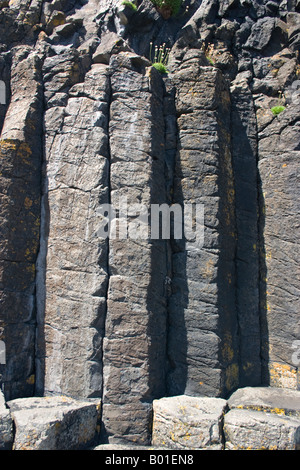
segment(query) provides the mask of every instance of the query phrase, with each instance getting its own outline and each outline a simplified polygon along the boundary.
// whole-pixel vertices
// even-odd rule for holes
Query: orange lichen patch
[[[32,207],[33,202],[30,198],[26,197],[25,196],[24,205],[26,209],[30,209],[31,205]]]
[[[202,277],[206,279],[211,279],[214,277],[215,269],[215,263],[213,259],[209,259],[205,264],[205,267],[202,273]]]
[[[57,17],[53,19],[52,23],[54,27],[55,27],[65,24],[66,21],[64,17],[62,16],[58,17],[57,15]]]
[[[272,259],[272,253],[270,249],[268,249],[266,253],[266,258],[267,260]]]
[[[194,88],[192,87],[188,90],[189,91],[187,92],[192,94],[192,96],[196,96],[200,93],[198,91],[194,91]]]
[[[5,154],[9,151],[14,152],[16,156],[22,160],[25,164],[29,165],[30,163],[29,158],[32,154],[32,151],[30,147],[27,142],[22,142],[16,139],[4,139],[0,140],[0,154],[2,151],[4,155]]]
[[[0,140],[0,149],[9,150],[17,150],[19,142],[15,140],[11,139],[2,139],[4,140]]]
[[[235,192],[234,188],[229,188],[227,193],[228,197],[228,200],[230,204],[234,204],[235,196]]]
[[[263,412],[266,412],[274,414],[281,416],[286,415],[286,410],[282,408],[272,408],[256,405],[239,405],[238,404],[237,409],[251,410]]]
[[[230,333],[226,333],[225,335],[223,344],[222,349],[222,356],[225,362],[231,362],[234,356],[234,350],[232,346],[232,339]]]
[[[35,375],[33,374],[27,378],[26,382],[31,385],[33,385],[35,382]]]
[[[60,432],[61,427],[61,423],[60,422],[56,422],[55,425],[55,433],[56,435],[59,431]]]
[[[238,364],[234,363],[227,367],[226,372],[225,379],[225,383],[227,390],[232,390],[236,387],[238,386],[239,373],[239,369]]]
[[[17,152],[17,156],[22,159],[22,161],[26,164],[30,164],[29,157],[31,156],[32,152],[31,148],[29,146],[26,142],[22,142],[19,146]]]
[[[35,274],[35,264],[31,264],[33,263],[29,264],[26,268],[27,272],[31,274]]]
[[[297,372],[296,368],[289,365],[275,362],[271,362],[269,370],[270,378],[270,384],[271,386],[287,388],[292,389],[297,389]]]

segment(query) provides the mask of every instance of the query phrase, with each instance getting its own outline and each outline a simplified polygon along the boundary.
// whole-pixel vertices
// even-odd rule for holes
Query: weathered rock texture
[[[43,248],[39,255],[38,264],[38,291],[40,295],[38,309],[38,344],[39,378],[38,387],[48,393],[62,393],[66,391],[73,396],[100,396],[102,384],[102,369],[101,365],[102,343],[106,308],[107,274],[107,240],[99,241],[97,233],[101,215],[96,213],[99,203],[108,203],[108,137],[107,133],[109,85],[106,67],[99,64],[93,66],[85,76],[85,81],[70,88],[67,105],[50,107],[45,111],[45,177],[42,204],[44,218],[41,233]],[[44,64],[48,72],[58,65],[55,56],[46,60]],[[45,84],[50,89],[52,85],[52,80]],[[64,68],[64,61],[59,66]],[[47,265],[45,270],[45,256]]]
[[[166,242],[158,240],[149,241],[124,235],[109,240],[109,283],[107,297],[107,310],[103,351],[103,375],[104,383],[103,406],[103,420],[107,433],[122,438],[127,432],[130,439],[145,442],[149,439],[149,431],[143,424],[148,421],[153,397],[163,395],[165,391],[166,335],[166,301],[164,289],[164,283],[166,276]],[[112,59],[110,122],[109,126],[110,152],[110,202],[114,208],[121,210],[125,200],[128,205],[128,214],[130,222],[129,232],[135,222],[134,214],[129,213],[135,205],[141,204],[147,209],[153,204],[164,203],[164,131],[163,108],[163,82],[157,70],[147,69],[137,56],[124,52]],[[122,230],[122,223],[128,223],[120,211],[116,230]]]
[[[13,450],[76,450],[85,449],[97,442],[99,411],[101,405],[94,400],[90,401],[81,401],[62,396],[56,397],[35,397],[16,399],[8,402],[9,411],[15,427],[15,434],[13,444]]]
[[[41,62],[36,52],[25,46],[16,50],[11,58],[11,73],[10,87],[12,95],[7,109],[0,142],[1,162],[1,214],[0,218],[1,232],[1,336],[6,346],[5,386],[7,395],[22,394],[32,394],[34,390],[35,324],[35,263],[39,248],[40,206],[40,193],[42,150],[42,116],[43,98],[41,80]]]
[[[228,401],[229,409],[224,418],[225,449],[230,450],[299,450],[300,442],[300,395],[298,391],[287,389],[258,387],[254,388],[246,387],[235,392]]]
[[[6,406],[5,400],[1,391],[0,393],[0,450],[11,450],[13,443],[13,421],[10,414],[9,410]]]
[[[300,392],[288,389],[267,387],[248,387],[237,390],[227,401],[221,398],[180,396],[164,398],[153,401],[153,422],[152,445],[168,449],[222,450],[298,450],[300,443],[300,422],[299,418],[300,398]]]
[[[151,412],[153,400],[172,395],[206,396],[224,399],[239,387],[267,385],[299,390],[300,335],[299,312],[299,190],[297,184],[299,169],[299,85],[300,1],[189,0],[177,16],[165,19],[148,0],[137,0],[137,12],[115,0],[47,0],[25,1],[0,1],[0,232],[0,340],[5,342],[5,364],[0,364],[0,382],[6,401],[44,395],[64,395],[79,399],[102,398],[102,441],[130,441],[145,445],[151,440]],[[148,224],[154,203],[185,212],[193,204],[198,240],[192,240],[190,234],[153,237]],[[167,75],[161,75],[150,64],[150,41],[153,49],[164,43],[171,49]],[[113,223],[105,227],[108,203],[115,210]],[[286,108],[276,116],[271,109],[278,104]]]
[[[153,402],[153,422],[152,445],[178,449],[194,449],[221,450],[223,446],[222,428],[223,418],[226,406],[226,400],[218,398],[206,397],[198,397],[179,396],[159,399]]]
[[[235,296],[232,287],[235,277],[234,256],[235,250],[234,193],[230,138],[230,102],[229,91],[220,71],[216,68],[203,66],[205,59],[202,52],[193,50],[186,53],[172,78],[177,91],[176,96],[176,108],[178,132],[178,152],[176,156],[174,175],[174,202],[181,204],[195,204],[204,206],[204,242],[197,248],[187,240],[175,248],[172,259],[173,273],[173,284],[169,307],[170,330],[169,335],[169,356],[172,366],[169,376],[169,391],[171,395],[186,392],[193,394],[222,395],[238,384],[238,373]]]
[[[99,434],[104,423],[100,423],[101,404],[99,399],[76,400],[65,396],[20,398],[5,403],[1,394],[0,425],[0,449],[5,450],[78,450],[83,449],[108,451],[112,450],[117,452],[127,450],[159,452],[163,450],[175,451],[182,450],[299,450],[300,442],[300,392],[289,389],[269,387],[247,387],[238,389],[228,400],[212,397],[193,397],[186,395],[181,395],[154,400],[151,407],[153,412],[151,422],[152,436],[150,445],[142,445],[131,442],[99,444]]]

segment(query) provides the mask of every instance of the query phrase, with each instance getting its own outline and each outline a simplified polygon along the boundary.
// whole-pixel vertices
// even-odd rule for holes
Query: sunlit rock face
[[[75,399],[101,398],[102,441],[129,441],[145,445],[151,441],[152,400],[179,395],[225,399],[239,387],[269,385],[297,390],[299,386],[300,338],[299,311],[299,198],[297,182],[299,161],[299,60],[300,2],[190,0],[175,17],[155,7],[150,0],[137,1],[136,9],[113,0],[75,0],[39,1],[7,1],[0,4],[0,334],[0,382],[6,400],[45,395],[65,395]],[[151,63],[163,59],[167,73],[160,73]]]

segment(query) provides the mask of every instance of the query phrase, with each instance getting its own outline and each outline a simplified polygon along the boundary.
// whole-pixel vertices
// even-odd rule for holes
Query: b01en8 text
[[[182,464],[186,465],[187,464],[192,465],[193,463],[193,455],[188,454],[184,455],[176,454],[159,454],[155,455],[150,453],[149,458],[149,464],[160,464],[158,465],[167,464],[175,465],[178,464]]]

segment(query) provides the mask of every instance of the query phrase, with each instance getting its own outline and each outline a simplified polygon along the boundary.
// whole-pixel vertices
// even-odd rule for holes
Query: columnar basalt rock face
[[[297,389],[299,385],[299,343],[297,339],[300,331],[298,306],[299,302],[299,246],[295,238],[295,234],[299,229],[299,200],[295,192],[297,176],[299,172],[299,154],[297,150],[299,143],[299,136],[293,136],[293,129],[290,125],[292,116],[298,115],[299,105],[295,104],[288,110],[263,130],[260,135],[260,153],[259,170],[262,183],[262,191],[264,214],[262,221],[263,225],[265,260],[265,315],[268,332],[269,354],[268,373],[271,385]],[[278,140],[278,145],[274,145],[274,139]]]
[[[145,209],[147,217],[151,204],[165,203],[164,157],[163,84],[159,73],[152,69],[146,68],[137,56],[125,52],[112,60],[110,121],[109,125],[110,157],[110,201],[112,206],[118,213],[116,224],[116,237],[109,238],[109,282],[107,298],[107,311],[103,352],[103,372],[104,384],[103,407],[104,424],[107,434],[126,439],[126,433],[130,439],[142,442],[149,440],[149,428],[144,424],[150,420],[150,405],[154,397],[163,395],[165,391],[166,329],[166,304],[165,289],[166,267],[166,241],[151,240],[147,222],[144,228],[145,236],[139,237],[138,231],[143,230],[143,226],[137,226],[137,218]],[[142,67],[137,72],[135,65]]]
[[[267,385],[299,389],[299,210],[297,181],[299,154],[299,68],[300,6],[298,1],[248,1],[191,0],[176,18],[164,19],[149,0],[137,1],[137,12],[114,0],[0,1],[0,231],[0,341],[5,344],[6,356],[0,365],[0,381],[6,400],[45,394],[102,399],[103,440],[150,442],[152,401],[170,395],[226,397],[237,387]],[[150,232],[151,208],[153,204],[185,208],[193,205],[198,244],[171,231],[170,237],[155,239]],[[160,75],[149,59],[151,41],[153,50],[164,43],[170,48],[169,75]],[[109,238],[103,231],[108,204],[115,210]],[[283,111],[276,116],[271,108],[283,105]]]
[[[243,78],[232,82],[230,91],[231,101],[232,162],[233,166],[235,193],[236,234],[237,238],[235,262],[236,262],[236,306],[238,315],[239,333],[239,377],[240,387],[244,384],[259,385],[261,381],[261,356],[260,348],[261,342],[261,331],[259,309],[259,233],[257,219],[259,211],[258,207],[259,189],[258,190],[256,119],[253,98],[247,80]]]
[[[108,152],[108,121],[109,81],[106,66],[98,64],[92,67],[85,77],[85,81],[71,88],[66,106],[49,107],[45,114],[46,150],[45,175],[43,201],[44,220],[41,234],[45,252],[40,253],[38,284],[40,297],[45,296],[38,312],[39,350],[39,380],[46,382],[37,384],[49,393],[66,393],[72,396],[100,396],[102,384],[102,345],[106,308],[106,294],[108,278],[107,265],[108,247],[107,240],[99,240],[98,231],[101,221],[101,214],[98,210],[100,204],[108,203],[108,177],[109,173]],[[46,272],[43,272],[41,256],[46,256]],[[51,81],[45,86],[51,89]]]
[[[175,72],[173,78],[176,88],[176,102],[179,148],[176,160],[174,180],[174,202],[197,205],[198,209],[202,206],[204,211],[204,222],[203,242],[198,239],[198,245],[187,240],[181,241],[173,256],[173,294],[170,299],[169,316],[170,321],[169,344],[169,355],[172,366],[169,376],[169,394],[183,393],[213,395],[222,395],[233,388],[237,383],[238,378],[235,299],[233,286],[235,282],[234,252],[235,248],[234,199],[230,144],[230,103],[229,92],[220,72],[216,69],[202,65],[205,58],[200,50],[192,50],[184,56],[181,67]]]
[[[14,51],[11,68],[11,99],[7,110],[0,141],[1,213],[0,219],[1,235],[0,261],[1,265],[1,338],[6,347],[6,363],[2,379],[7,396],[33,394],[34,387],[35,315],[35,264],[39,246],[40,202],[41,163],[42,147],[42,91],[40,82],[41,70],[41,60],[36,52],[26,47],[19,47]]]

